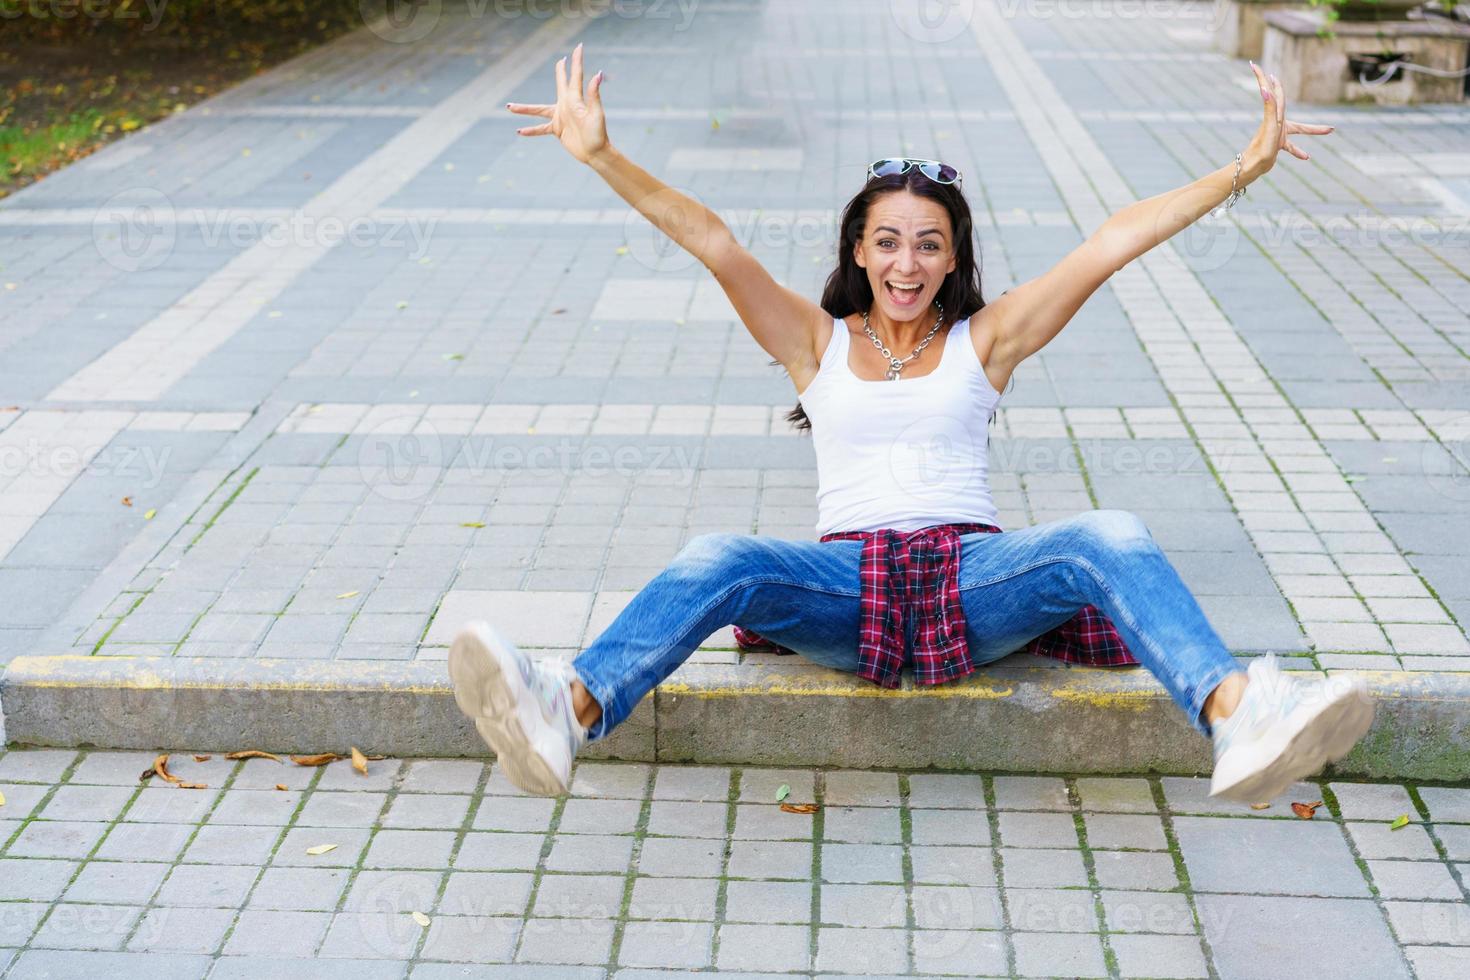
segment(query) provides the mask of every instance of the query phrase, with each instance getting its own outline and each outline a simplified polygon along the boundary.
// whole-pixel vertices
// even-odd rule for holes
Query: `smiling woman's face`
[[[931,306],[945,278],[956,266],[952,226],[946,209],[936,201],[915,195],[905,190],[881,195],[869,208],[863,234],[855,249],[856,263],[865,269],[878,307],[890,320],[904,322],[919,318]]]

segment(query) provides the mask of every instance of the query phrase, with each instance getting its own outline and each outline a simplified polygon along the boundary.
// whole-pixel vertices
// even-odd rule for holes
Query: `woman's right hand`
[[[584,95],[582,48],[580,42],[572,53],[570,75],[568,79],[565,57],[555,64],[557,99],[555,105],[540,105],[508,103],[507,108],[513,113],[545,117],[548,122],[518,129],[516,133],[526,136],[554,135],[579,162],[588,163],[609,146],[599,88],[604,76],[600,70],[587,86]]]

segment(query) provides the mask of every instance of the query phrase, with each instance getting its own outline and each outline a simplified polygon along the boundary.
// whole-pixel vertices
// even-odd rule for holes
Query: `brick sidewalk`
[[[172,772],[209,788],[189,791],[137,779],[154,758],[143,753],[10,750],[0,762],[0,973],[6,976],[227,977],[453,977],[468,964],[524,964],[477,969],[474,977],[665,977],[663,970],[743,971],[741,975],[837,974],[1124,977],[1410,977],[1438,980],[1463,976],[1470,963],[1465,892],[1470,863],[1470,790],[1345,782],[1298,784],[1266,811],[1208,800],[1206,780],[791,770],[583,763],[566,799],[526,798],[485,765],[469,760],[384,760],[360,776],[344,761],[318,770],[258,759],[235,763],[174,753]],[[784,784],[791,803],[817,803],[814,816],[781,812],[775,798]],[[1293,816],[1287,803],[1326,801],[1310,823]]]

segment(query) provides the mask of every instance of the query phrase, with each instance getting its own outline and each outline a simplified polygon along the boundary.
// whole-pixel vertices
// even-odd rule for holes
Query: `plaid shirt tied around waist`
[[[819,540],[860,540],[864,542],[859,571],[861,586],[860,636],[858,676],[887,688],[898,688],[904,664],[908,624],[916,627],[912,666],[917,684],[935,685],[967,676],[975,670],[966,638],[966,623],[958,585],[962,535],[979,532],[1002,533],[999,527],[972,522],[930,526],[910,533],[886,529],[864,532],[833,532]],[[1097,607],[1086,606],[1066,623],[1029,642],[1024,649],[1033,654],[1089,666],[1121,666],[1138,664],[1109,620]],[[739,649],[793,652],[737,625],[733,628]]]

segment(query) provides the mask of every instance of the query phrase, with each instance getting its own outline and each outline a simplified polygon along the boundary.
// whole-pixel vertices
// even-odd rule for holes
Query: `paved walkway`
[[[259,759],[238,762],[173,755],[173,774],[208,786],[194,791],[138,781],[152,754],[13,750],[0,757],[0,973],[8,977],[354,977],[658,978],[707,969],[742,976],[934,974],[997,977],[1459,978],[1470,969],[1470,917],[1464,902],[1470,862],[1470,790],[1339,782],[1297,786],[1267,811],[1209,801],[1204,779],[1062,778],[582,763],[567,799],[525,798],[486,765],[468,760],[379,760],[360,776],[344,761],[316,770]],[[816,814],[783,813],[775,799],[784,784],[789,804],[817,803]],[[1321,802],[1310,822],[1292,815],[1288,802]]]
[[[1247,70],[1208,49],[1209,7],[1185,2],[1140,19],[1126,6],[1003,8],[965,0],[936,22],[884,3],[720,3],[684,15],[672,4],[549,18],[446,7],[426,39],[390,44],[366,29],[127,139],[0,206],[0,402],[0,592],[0,664],[22,653],[390,660],[436,657],[464,609],[488,610],[524,645],[562,651],[585,643],[693,534],[716,529],[810,538],[815,517],[812,449],[780,420],[794,392],[737,323],[717,286],[548,141],[517,143],[500,105],[547,96],[553,59],[580,39],[607,73],[612,136],[630,156],[715,205],[785,281],[815,297],[830,266],[833,216],[872,157],[902,149],[953,161],[978,212],[990,296],[1055,260],[1111,210],[1217,166],[1250,136],[1257,109]],[[994,484],[1006,527],[1100,506],[1141,513],[1234,650],[1296,652],[1322,666],[1465,670],[1470,508],[1469,433],[1470,111],[1454,108],[1298,110],[1341,127],[1308,164],[1285,159],[1232,215],[1119,273],[1054,344],[1020,369],[993,431]],[[727,635],[700,656],[734,661]]]

